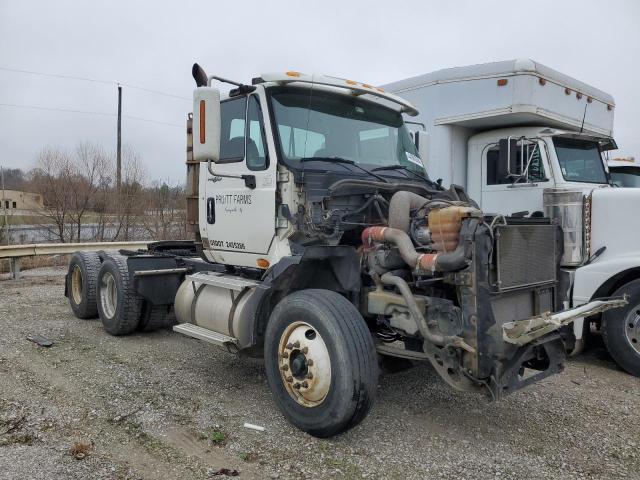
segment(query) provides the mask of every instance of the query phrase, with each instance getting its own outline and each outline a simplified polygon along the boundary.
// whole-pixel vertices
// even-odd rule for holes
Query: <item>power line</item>
[[[115,117],[116,113],[68,109],[53,107],[48,107],[33,105],[0,103],[0,106],[15,108],[19,108],[40,110],[49,111],[69,113],[103,116]],[[150,119],[146,118],[127,115],[123,115],[123,117],[128,119],[159,124],[181,128],[185,126],[177,124]]]
[[[173,98],[191,101],[191,98],[161,91],[138,86],[126,83],[119,82],[72,75],[47,73],[28,70],[8,68],[9,67],[0,67],[0,70],[5,71],[33,75],[72,80],[83,81],[111,85],[121,85],[129,88]]]

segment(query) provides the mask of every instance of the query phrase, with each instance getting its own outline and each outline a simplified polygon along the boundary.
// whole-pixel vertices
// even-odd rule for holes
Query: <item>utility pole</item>
[[[7,207],[5,190],[4,171],[3,167],[0,165],[0,174],[2,186],[2,203],[4,214],[4,227],[6,239],[6,243],[8,246],[10,242],[9,239],[10,234],[8,225],[7,212]]]
[[[117,125],[117,157],[116,176],[116,180],[117,190],[119,194],[121,187],[121,134],[122,106],[122,87],[118,84],[118,102]]]

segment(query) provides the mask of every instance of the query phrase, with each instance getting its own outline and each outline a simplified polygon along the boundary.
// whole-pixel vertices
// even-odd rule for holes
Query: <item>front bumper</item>
[[[579,318],[583,318],[603,312],[610,309],[622,307],[628,303],[628,298],[612,298],[595,300],[581,306],[555,313],[546,312],[540,315],[526,319],[509,322],[503,324],[503,338],[505,342],[517,345],[526,345],[543,336],[555,331]]]

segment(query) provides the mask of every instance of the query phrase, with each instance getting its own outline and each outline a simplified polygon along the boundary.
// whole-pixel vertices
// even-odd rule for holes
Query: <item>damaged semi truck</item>
[[[581,352],[592,325],[599,329],[612,358],[629,373],[640,377],[640,249],[635,239],[640,231],[640,221],[635,209],[640,203],[640,188],[612,188],[605,168],[604,157],[617,147],[613,135],[615,104],[612,96],[565,74],[528,59],[521,59],[445,69],[396,82],[383,87],[410,101],[421,110],[415,119],[419,124],[417,138],[428,173],[446,185],[461,184],[486,214],[500,214],[525,217],[550,217],[561,227],[564,241],[561,259],[561,286],[567,307],[581,306],[601,297],[628,295],[629,303],[623,308],[579,319],[574,322],[571,352]]]
[[[73,312],[82,319],[99,316],[109,334],[122,335],[174,322],[173,330],[246,355],[264,358],[267,377],[276,404],[291,423],[314,436],[327,437],[355,426],[367,415],[376,395],[379,357],[427,361],[451,387],[496,399],[562,370],[565,355],[564,326],[578,317],[623,305],[624,299],[596,300],[573,310],[562,310],[566,300],[559,277],[559,260],[563,251],[562,231],[548,218],[487,217],[461,188],[442,188],[428,178],[401,115],[419,113],[409,102],[368,84],[338,78],[294,72],[261,75],[248,85],[209,75],[194,64],[194,108],[188,120],[187,219],[196,240],[154,243],[147,252],[77,252],[70,261],[66,290]],[[222,98],[212,81],[231,83],[233,88]]]

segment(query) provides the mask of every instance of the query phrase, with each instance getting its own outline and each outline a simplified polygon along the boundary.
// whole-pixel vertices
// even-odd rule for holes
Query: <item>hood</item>
[[[640,188],[604,188],[592,190],[591,213],[591,254],[605,245],[606,249],[600,258],[608,259],[640,252],[640,216],[638,212],[640,208]]]

